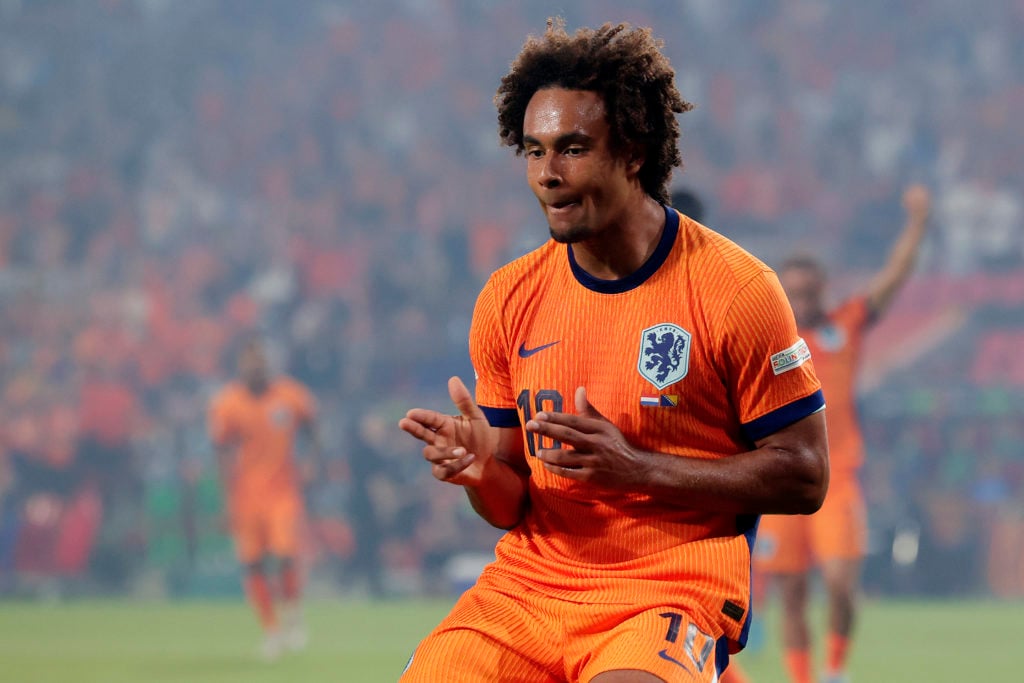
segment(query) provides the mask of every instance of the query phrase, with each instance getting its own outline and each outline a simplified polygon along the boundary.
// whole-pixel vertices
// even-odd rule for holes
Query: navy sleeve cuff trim
[[[514,408],[496,408],[484,406],[479,406],[492,427],[519,427],[520,423],[518,410]]]
[[[788,404],[751,422],[744,424],[743,429],[746,436],[752,441],[756,441],[776,432],[808,416],[821,410],[825,407],[824,395],[820,389],[813,394]]]

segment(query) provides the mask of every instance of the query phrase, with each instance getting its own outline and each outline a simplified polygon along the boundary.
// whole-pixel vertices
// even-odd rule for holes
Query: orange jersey
[[[820,380],[828,405],[828,434],[831,468],[840,476],[859,467],[863,461],[863,441],[857,413],[855,387],[863,336],[872,318],[866,298],[856,296],[829,313],[827,323],[813,328],[799,330],[813,354],[815,370]]]
[[[607,281],[591,277],[575,263],[571,248],[551,241],[493,274],[478,298],[470,336],[470,350],[477,377],[477,400],[494,426],[520,426],[540,410],[572,412],[575,388],[585,385],[590,402],[638,449],[703,458],[722,458],[751,450],[754,442],[823,408],[823,397],[780,284],[772,270],[722,236],[667,208],[666,225],[655,252],[638,271],[621,280]],[[742,643],[749,606],[750,554],[757,518],[706,512],[634,492],[604,488],[550,474],[533,455],[537,448],[552,447],[524,431],[529,467],[529,504],[524,520],[501,539],[490,571],[564,599],[585,603],[631,603],[657,596],[689,594],[707,623],[718,624],[729,639]]]
[[[295,435],[300,425],[314,416],[316,408],[314,398],[303,385],[289,378],[280,378],[273,381],[262,395],[255,395],[241,382],[232,382],[217,394],[211,403],[209,424],[211,437],[217,446],[230,445],[237,447],[233,480],[229,494],[232,504],[244,508],[258,505],[268,497],[297,496],[299,491],[293,451]]]

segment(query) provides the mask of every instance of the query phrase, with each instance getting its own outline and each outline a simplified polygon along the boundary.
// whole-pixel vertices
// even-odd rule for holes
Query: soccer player
[[[930,201],[929,190],[917,184],[906,189],[902,198],[907,221],[886,262],[864,291],[832,310],[825,308],[824,297],[826,280],[824,268],[812,258],[801,256],[790,258],[780,270],[780,278],[791,303],[801,336],[811,349],[828,405],[828,439],[830,448],[831,480],[828,495],[820,511],[811,517],[767,517],[762,521],[755,562],[757,570],[771,575],[780,592],[783,605],[783,640],[786,664],[792,683],[809,683],[812,679],[809,634],[806,613],[810,569],[818,563],[828,595],[829,619],[825,667],[826,682],[846,681],[845,668],[854,618],[860,567],[866,544],[866,521],[865,506],[857,476],[864,456],[855,403],[855,382],[863,334],[885,311],[912,270],[926,230]]]
[[[771,270],[729,241],[665,205],[671,169],[679,164],[677,115],[691,108],[675,88],[673,71],[648,29],[609,25],[568,34],[561,21],[551,21],[544,36],[529,38],[497,91],[499,130],[504,142],[526,156],[526,178],[546,218],[552,240],[493,274],[479,296],[471,325],[470,350],[477,377],[475,400],[458,377],[448,384],[458,415],[413,408],[398,425],[421,442],[435,479],[464,487],[475,510],[492,525],[509,530],[496,545],[496,558],[410,658],[402,682],[540,682],[631,683],[716,681],[732,653],[742,648],[749,619],[750,555],[759,513],[810,513],[818,508],[827,489],[828,465],[822,394],[782,289]]]
[[[275,659],[287,649],[296,650],[304,648],[307,637],[300,610],[301,584],[297,562],[299,547],[299,528],[303,515],[300,471],[293,453],[296,434],[304,431],[309,439],[313,472],[322,471],[319,441],[315,427],[316,401],[304,386],[291,378],[272,375],[263,345],[256,340],[245,344],[239,359],[239,379],[229,384],[216,395],[211,403],[209,422],[211,437],[217,449],[219,467],[226,500],[229,526],[235,540],[237,555],[244,567],[246,592],[265,632],[260,652],[267,659]],[[275,558],[283,603],[279,620],[268,578],[268,563]]]

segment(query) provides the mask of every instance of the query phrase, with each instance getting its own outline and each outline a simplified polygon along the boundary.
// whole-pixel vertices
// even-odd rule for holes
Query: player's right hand
[[[433,476],[439,480],[455,484],[473,487],[480,484],[497,445],[497,431],[492,427],[464,384],[458,377],[452,377],[448,383],[450,398],[461,414],[449,415],[426,409],[412,409],[399,422],[399,428],[425,443],[422,456],[431,463]]]
[[[930,210],[931,197],[928,188],[920,184],[913,184],[906,188],[903,194],[902,200],[903,206],[909,218],[923,223],[928,217]]]

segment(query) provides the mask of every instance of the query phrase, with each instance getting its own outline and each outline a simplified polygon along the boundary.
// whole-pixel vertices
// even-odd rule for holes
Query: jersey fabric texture
[[[585,386],[591,403],[638,449],[702,458],[721,458],[752,450],[753,443],[823,408],[824,398],[777,277],[765,265],[722,236],[666,207],[664,231],[654,252],[640,269],[623,279],[608,281],[592,277],[575,262],[572,247],[551,241],[493,274],[478,298],[470,334],[470,350],[477,377],[476,398],[493,426],[521,426],[539,410],[572,412],[575,388]],[[530,505],[523,521],[503,537],[496,548],[497,559],[484,573],[577,604],[691,604],[693,619],[727,640],[731,651],[741,648],[749,620],[750,555],[758,519],[688,508],[685,500],[667,501],[645,494],[576,482],[548,472],[534,456],[537,448],[551,447],[523,431],[528,452]]]
[[[709,636],[705,625],[694,622],[689,616],[691,605],[660,600],[654,603],[612,604],[583,604],[551,598],[541,592],[486,573],[472,590],[465,592],[448,616],[414,653],[401,680],[407,682],[486,683],[562,683],[566,681],[589,681],[599,673],[620,669],[641,669],[671,683],[715,683],[729,660],[725,642]]]

